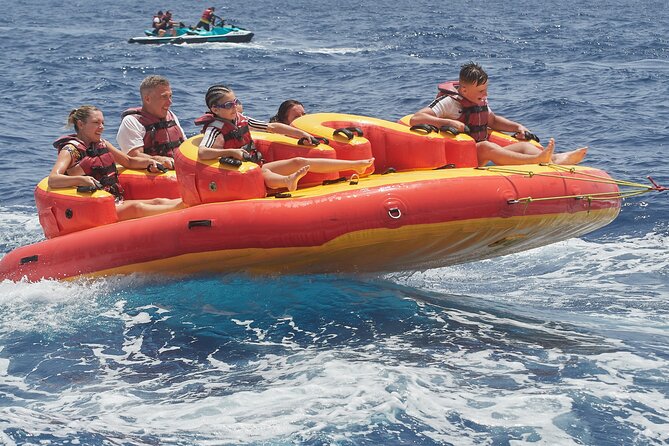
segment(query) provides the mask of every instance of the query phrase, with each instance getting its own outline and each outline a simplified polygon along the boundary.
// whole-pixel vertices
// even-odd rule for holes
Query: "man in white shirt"
[[[176,116],[170,109],[172,102],[172,91],[168,80],[163,76],[152,75],[144,79],[140,86],[140,94],[142,101],[142,108],[132,108],[127,110],[122,114],[123,118],[117,134],[117,142],[122,150],[132,156],[140,156],[152,158],[157,162],[170,169],[174,169],[173,151],[186,139],[185,134]]]

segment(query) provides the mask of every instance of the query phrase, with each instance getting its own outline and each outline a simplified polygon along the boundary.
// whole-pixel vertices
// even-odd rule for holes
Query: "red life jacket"
[[[94,178],[102,184],[104,190],[110,193],[119,199],[123,199],[123,189],[120,185],[116,166],[113,155],[109,151],[103,141],[96,143],[92,143],[88,148],[81,139],[77,138],[75,134],[61,136],[52,145],[60,152],[65,145],[72,144],[79,152],[82,158],[75,164],[82,168],[85,174]]]
[[[204,133],[208,127],[212,126],[218,129],[224,139],[224,144],[223,148],[241,148],[245,150],[250,154],[250,161],[263,165],[264,160],[261,153],[257,149],[254,144],[251,136],[247,118],[238,112],[235,122],[217,117],[212,112],[208,112],[203,115],[194,121],[196,125],[202,126],[201,133]]]
[[[171,111],[168,111],[167,118],[163,119],[158,118],[142,110],[141,106],[127,110],[122,113],[122,118],[129,115],[137,115],[137,119],[144,127],[146,131],[143,140],[144,153],[153,156],[162,156],[173,157],[173,152],[184,140],[182,130],[177,124]]]
[[[461,113],[457,120],[465,124],[469,129],[468,134],[474,138],[476,142],[485,141],[488,139],[488,119],[489,109],[487,105],[479,105],[466,99],[459,94],[459,81],[448,81],[438,85],[438,91],[437,98],[448,96],[457,101],[461,107]]]
[[[211,22],[212,17],[214,13],[211,9],[207,8],[203,13],[201,17],[200,21],[207,24],[210,24]]]

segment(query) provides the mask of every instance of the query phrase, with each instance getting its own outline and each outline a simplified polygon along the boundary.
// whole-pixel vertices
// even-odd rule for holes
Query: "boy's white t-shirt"
[[[457,100],[450,96],[443,96],[443,97],[435,99],[429,106],[438,118],[458,120],[462,113],[462,106]],[[491,110],[490,106],[486,103],[489,113]]]

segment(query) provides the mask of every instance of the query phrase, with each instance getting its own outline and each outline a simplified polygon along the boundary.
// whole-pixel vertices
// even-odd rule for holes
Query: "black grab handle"
[[[298,139],[297,144],[300,145],[304,145],[308,141],[310,142],[312,146],[316,146],[318,145],[322,142],[322,138],[318,138],[311,136],[307,137],[302,137]]]
[[[344,128],[340,128],[333,131],[333,136],[335,136],[339,134],[342,134],[349,140],[353,139],[354,135],[354,133],[358,135],[356,136],[362,137],[363,135],[363,130],[358,127],[346,127]]]
[[[456,128],[452,126],[444,125],[439,128],[439,131],[442,132],[446,133],[450,133],[455,136],[459,135],[460,133],[460,131],[456,129]]]
[[[39,256],[37,255],[31,255],[33,256],[29,256],[21,258],[19,262],[20,265],[24,265],[28,263],[34,262],[38,262],[39,258]]]
[[[341,134],[345,136],[348,140],[352,140],[354,136],[352,132],[345,128],[340,128],[333,131],[333,136],[338,136],[336,135]]]
[[[435,126],[431,124],[417,124],[410,127],[411,132],[412,131],[419,132],[424,132],[425,134],[429,134],[433,132],[438,133],[439,129]]]
[[[100,189],[98,187],[92,186],[88,185],[90,186],[77,186],[76,190],[77,190],[78,193],[91,193],[96,191]]]
[[[160,163],[156,163],[155,168],[156,166],[157,171],[159,171],[163,173],[165,173],[170,169],[167,169],[164,165]],[[151,168],[152,164],[149,164],[146,168],[147,172],[151,173]]]
[[[297,144],[300,145],[304,145],[304,144],[308,139],[312,144],[312,145],[316,146],[322,143],[323,144],[329,144],[329,140],[327,138],[315,136],[311,136],[309,137],[303,137],[298,140]]]
[[[226,164],[234,167],[238,167],[242,165],[242,161],[234,158],[232,157],[222,157],[218,160],[220,164]]]
[[[525,131],[524,135],[526,140],[533,140],[539,143],[540,143],[540,141],[539,137],[535,134],[528,131]]]
[[[519,140],[522,135],[522,140],[528,141],[532,141],[533,140],[539,143],[540,141],[539,137],[535,134],[528,131],[526,131],[522,133],[520,132],[516,132],[512,135]]]
[[[188,229],[190,229],[194,227],[211,227],[212,225],[212,221],[210,220],[190,220],[188,223]]]
[[[338,177],[340,178],[332,179],[327,179],[322,181],[322,185],[336,184],[337,183],[344,182],[348,179],[345,177]]]

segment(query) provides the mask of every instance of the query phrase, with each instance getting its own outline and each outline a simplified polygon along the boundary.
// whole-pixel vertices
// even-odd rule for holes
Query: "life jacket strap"
[[[98,157],[103,154],[108,153],[108,149],[105,147],[99,147],[91,146],[86,149],[86,155],[90,157]]]
[[[463,113],[471,114],[472,113],[480,113],[485,112],[489,110],[487,105],[472,105],[474,106],[463,107]]]
[[[166,156],[167,153],[171,150],[175,148],[180,146],[183,141],[183,140],[179,139],[181,140],[172,141],[154,146],[153,148],[159,155]]]
[[[262,158],[262,153],[257,149],[253,141],[251,141],[240,148],[249,153],[249,159],[247,160],[262,165],[265,161],[263,157]]]
[[[118,183],[118,179],[115,175],[111,175],[109,176],[105,176],[99,179],[98,181],[104,186],[108,187],[113,186]]]
[[[172,120],[162,120],[164,121],[160,121],[146,125],[145,126],[146,131],[150,131],[154,132],[157,130],[162,129],[166,129],[172,127],[176,125],[176,121]]]
[[[469,129],[469,133],[475,133],[483,131],[487,131],[487,125],[469,125],[467,126]]]
[[[244,127],[239,127],[231,131],[224,135],[224,140],[227,141],[234,139],[239,140],[243,139],[244,135],[249,132],[249,127],[247,126],[242,126]]]

